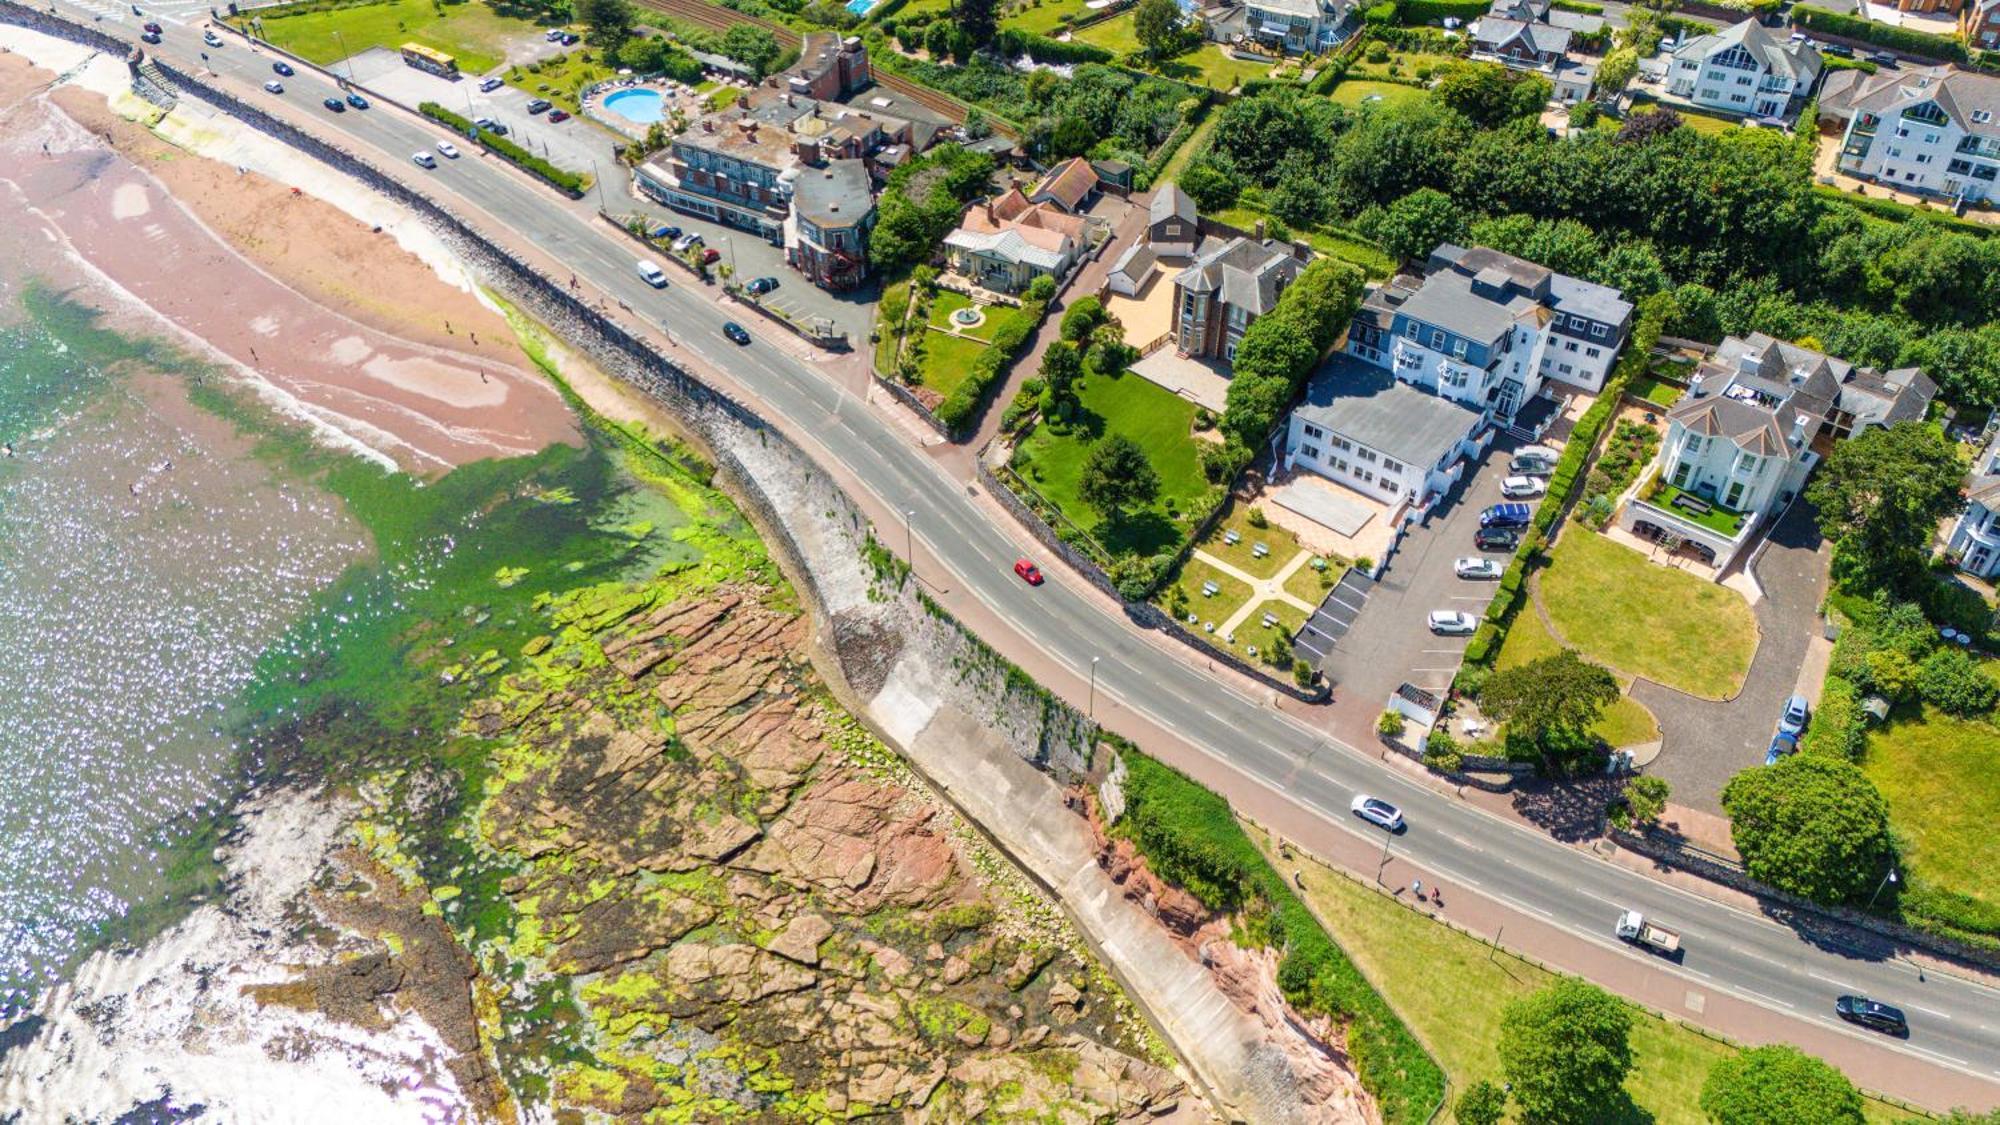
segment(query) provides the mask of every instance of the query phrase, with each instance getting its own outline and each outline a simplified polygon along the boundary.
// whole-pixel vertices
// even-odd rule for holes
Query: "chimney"
[[[1253,233],[1256,241],[1263,242],[1266,237],[1266,228],[1265,221],[1261,218],[1255,221]]]
[[[1697,370],[1690,378],[1689,391],[1690,398],[1697,399],[1704,397],[1706,393],[1704,384],[1705,376],[1701,371]]]
[[[984,202],[984,208],[986,217],[989,223],[997,225],[997,221],[995,217],[992,198],[988,197]]]
[[[1302,239],[1294,239],[1291,243],[1294,258],[1301,263],[1310,262],[1313,252],[1308,242]]]
[[[1794,415],[1794,423],[1791,435],[1791,444],[1796,448],[1803,447],[1806,441],[1805,429],[1811,420],[1809,416],[1803,413],[1799,413]]]
[[[1747,350],[1739,356],[1738,368],[1741,373],[1754,375],[1759,372],[1761,364],[1761,353]]]

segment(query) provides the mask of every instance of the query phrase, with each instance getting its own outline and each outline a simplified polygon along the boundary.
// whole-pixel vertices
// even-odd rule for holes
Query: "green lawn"
[[[1128,12],[1115,18],[1098,23],[1073,34],[1073,39],[1103,48],[1121,56],[1139,49],[1140,45],[1136,37],[1134,13]]]
[[[1148,556],[1172,549],[1190,533],[1188,522],[1213,488],[1203,474],[1192,428],[1196,405],[1135,375],[1106,376],[1090,373],[1077,383],[1082,410],[1078,418],[1059,430],[1045,423],[1036,426],[1015,451],[1013,466],[1073,523],[1091,532],[1104,547],[1115,554],[1133,553]],[[1161,480],[1161,497],[1150,509],[1131,514],[1121,523],[1113,526],[1082,502],[1075,491],[1089,447],[1101,435],[1116,432],[1131,438],[1145,450]],[[1171,501],[1177,511],[1169,513],[1167,502]]]
[[[1328,559],[1325,570],[1315,570],[1309,562],[1301,566],[1285,583],[1285,591],[1317,606],[1338,582],[1348,565],[1337,558]]]
[[[1082,0],[1032,0],[1034,2],[1013,6],[1002,19],[1003,25],[1054,38],[1065,26],[1061,17],[1068,15],[1074,20],[1083,18],[1089,11]],[[898,16],[923,9],[927,0],[913,0],[898,12]],[[944,4],[933,4],[937,7],[949,6]]]
[[[1970,721],[1948,716],[1927,705],[1898,708],[1885,725],[1869,734],[1863,767],[1888,801],[1904,859],[1914,874],[1936,886],[2000,904],[2000,864],[1993,861],[1992,832],[2000,820],[2000,785],[1994,784],[1993,769],[2000,761],[2000,726],[1990,720]],[[1989,673],[2000,675],[2000,660],[1986,663]]]
[[[1200,632],[1204,624],[1212,624],[1218,628],[1251,596],[1251,587],[1203,561],[1191,558],[1172,582],[1163,589],[1159,598],[1160,604],[1191,629]],[[1219,589],[1213,597],[1202,592],[1207,582],[1214,582]],[[1189,624],[1186,619],[1190,613],[1199,615],[1201,624]]]
[[[1616,749],[1657,740],[1661,735],[1656,719],[1648,709],[1628,695],[1623,695],[1601,715],[1593,730],[1606,745]],[[1558,653],[1560,646],[1530,605],[1515,615],[1495,662],[1495,668],[1505,669]],[[1630,678],[1621,676],[1621,687],[1629,692]]]
[[[1253,608],[1250,615],[1236,631],[1236,649],[1246,658],[1275,668],[1267,655],[1276,650],[1289,651],[1290,640],[1310,615],[1304,611],[1278,599],[1265,599]],[[1277,625],[1269,627],[1262,624],[1262,617],[1267,611],[1277,619]],[[1258,649],[1257,655],[1252,659],[1248,650],[1252,645]],[[1289,658],[1279,672],[1290,671]]]
[[[1251,506],[1232,500],[1222,519],[1207,537],[1197,545],[1199,549],[1258,579],[1273,578],[1303,547],[1291,532],[1272,523],[1261,529],[1253,526],[1250,518]],[[1268,554],[1260,559],[1254,556],[1254,545],[1260,542],[1268,548]],[[1240,534],[1240,541],[1231,546],[1224,541],[1229,530]]]
[[[1246,60],[1232,57],[1219,44],[1209,43],[1196,50],[1168,61],[1158,69],[1162,75],[1192,84],[1226,92],[1247,80],[1267,77],[1277,60]]]
[[[1728,698],[1739,690],[1756,649],[1758,634],[1749,605],[1733,591],[1680,570],[1651,563],[1646,557],[1603,536],[1572,526],[1561,536],[1548,567],[1540,575],[1540,596],[1557,631],[1587,657],[1629,675],[1641,676],[1706,699]]]
[[[1662,483],[1658,493],[1647,502],[1690,521],[1733,538],[1741,531],[1747,519],[1746,513],[1728,511],[1712,500],[1692,494],[1687,495],[1708,505],[1708,510],[1698,515],[1686,509],[1673,505],[1673,499],[1686,491],[1669,484]]]
[[[1310,861],[1278,859],[1269,849],[1269,838],[1254,827],[1246,826],[1281,871],[1302,871],[1305,899],[1347,955],[1436,1057],[1449,1076],[1454,1095],[1480,1080],[1502,1081],[1497,1051],[1501,1010],[1508,1001],[1543,987],[1556,978],[1552,973],[1431,920],[1347,876]],[[1630,1041],[1636,1064],[1624,1086],[1637,1111],[1609,1119],[1660,1125],[1705,1125],[1698,1094],[1710,1068],[1738,1048],[1636,1008]],[[1865,1104],[1870,1122],[1905,1121],[1911,1114],[1871,1100]],[[1455,1120],[1448,1108],[1437,1120]]]
[[[1427,90],[1393,82],[1351,78],[1342,80],[1327,96],[1336,103],[1357,108],[1367,104],[1393,105],[1418,100],[1426,96]]]
[[[967,328],[954,324],[950,319],[950,314],[958,309],[970,307],[973,303],[969,298],[955,291],[940,289],[932,302],[929,323],[940,328],[948,327],[990,343],[1002,327],[1011,322],[1025,319],[1026,314],[1016,307],[998,304],[984,307],[985,320],[977,327]]]
[[[1684,389],[1678,385],[1665,382],[1651,376],[1642,376],[1631,385],[1629,392],[1632,396],[1663,409],[1671,407],[1684,394]]]
[[[1355,78],[1400,78],[1407,81],[1422,79],[1424,73],[1431,73],[1461,60],[1452,55],[1396,50],[1390,50],[1386,61],[1378,63],[1368,61],[1364,55],[1357,56],[1349,71]],[[1417,89],[1418,94],[1425,92]]]
[[[1159,178],[1158,183],[1174,182],[1198,154],[1205,150],[1213,133],[1221,118],[1219,109],[1211,108],[1196,129],[1170,158]]]
[[[948,397],[972,371],[972,363],[987,349],[987,344],[925,329],[922,339],[922,358],[919,383]]]
[[[1371,244],[1317,229],[1293,231],[1291,235],[1303,239],[1318,252],[1354,264],[1372,278],[1387,278],[1394,272],[1395,262],[1386,252]],[[1258,220],[1270,220],[1265,213],[1250,205],[1240,203],[1235,207],[1211,213],[1210,218],[1246,231],[1253,231]]]
[[[262,37],[286,50],[323,66],[373,47],[395,49],[411,41],[454,55],[463,74],[482,74],[501,65],[510,42],[539,36],[542,25],[498,13],[486,3],[433,4],[424,0],[384,0],[380,3],[261,19]]]
[[[578,49],[555,57],[521,66],[509,67],[505,76],[510,84],[545,97],[573,113],[579,112],[579,95],[583,89],[614,76],[614,69],[599,62],[591,61],[586,50]]]

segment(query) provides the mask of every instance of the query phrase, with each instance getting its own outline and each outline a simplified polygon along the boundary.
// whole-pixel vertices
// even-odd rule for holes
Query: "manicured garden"
[[[1340,82],[1327,96],[1336,103],[1355,108],[1371,104],[1390,106],[1422,100],[1428,93],[1422,88],[1400,83],[1360,78],[1349,78]]]
[[[879,307],[886,322],[879,324],[875,352],[875,369],[885,377],[901,379],[918,390],[919,397],[934,403],[948,399],[979,372],[981,356],[996,346],[1004,346],[1008,340],[1025,340],[1036,326],[1035,308],[998,304],[979,306],[984,319],[974,327],[954,323],[952,313],[975,306],[973,300],[953,290],[919,288],[916,305],[909,305],[910,283],[900,281],[887,287]]]
[[[1288,236],[1305,240],[1317,253],[1353,264],[1371,278],[1387,278],[1394,272],[1395,262],[1386,252],[1373,244],[1319,229],[1291,230],[1285,228]],[[1236,206],[1209,215],[1217,221],[1246,231],[1254,231],[1258,222],[1263,221],[1268,229],[1276,234],[1282,225],[1248,203],[1240,203]],[[1218,120],[1221,114],[1214,114],[1210,120]]]
[[[615,76],[615,69],[603,62],[597,53],[586,50],[574,50],[551,58],[509,67],[505,74],[506,80],[514,86],[543,96],[574,114],[580,112],[580,94],[584,89]]]
[[[1660,481],[1656,491],[1646,498],[1647,502],[1689,521],[1732,538],[1741,532],[1748,517],[1744,513],[1732,511],[1709,499]],[[1681,497],[1700,502],[1692,507],[1674,502]]]
[[[1701,698],[1731,698],[1740,688],[1758,644],[1757,626],[1748,604],[1736,592],[1681,570],[1653,563],[1643,555],[1604,536],[1572,527],[1556,543],[1549,566],[1539,575],[1539,597],[1557,631],[1585,657],[1626,676],[1641,676]]]
[[[1955,718],[1926,703],[1900,706],[1885,724],[1868,733],[1862,767],[1889,803],[1891,819],[1898,833],[1902,860],[1919,880],[2000,906],[2000,863],[1993,862],[1992,832],[2000,820],[2000,788],[1993,775],[2000,743],[2000,727],[1990,714],[1980,718]],[[2000,678],[2000,661],[1986,661],[1987,672]]]
[[[1636,380],[1628,392],[1634,397],[1664,410],[1674,405],[1684,393],[1684,387],[1647,375]]]
[[[1501,1011],[1508,1001],[1538,991],[1557,978],[1549,971],[1429,919],[1345,875],[1311,861],[1277,860],[1267,834],[1251,827],[1250,834],[1283,872],[1301,871],[1304,900],[1349,957],[1436,1058],[1458,1093],[1480,1080],[1502,1081],[1499,1053]],[[1624,1086],[1643,1120],[1659,1125],[1705,1125],[1709,1120],[1700,1109],[1700,1093],[1711,1066],[1737,1052],[1737,1048],[1646,1011],[1638,1011],[1629,1038],[1636,1063]],[[1911,1114],[1870,1099],[1864,1106],[1870,1122],[1904,1122]],[[1436,1120],[1456,1121],[1449,1107]]]
[[[1651,711],[1625,693],[1603,712],[1591,729],[1609,748],[1618,749],[1634,746],[1660,739],[1661,731]],[[1503,670],[1557,654],[1562,647],[1530,606],[1518,614],[1507,632],[1494,667]],[[1621,688],[1629,693],[1630,677],[1621,677]]]
[[[1291,670],[1290,641],[1324,595],[1345,567],[1338,559],[1315,571],[1311,564],[1313,557],[1291,531],[1265,520],[1258,510],[1233,499],[1217,525],[1197,545],[1178,573],[1155,597],[1154,602],[1190,629],[1210,635],[1217,646],[1273,666],[1280,675]],[[1281,588],[1307,605],[1296,605],[1279,597],[1260,597],[1248,584],[1210,563],[1210,558],[1261,581],[1274,579],[1303,554],[1304,558]],[[1250,611],[1233,629],[1224,628],[1247,604]],[[1218,588],[1214,595],[1205,592],[1210,581]],[[1256,549],[1260,543],[1267,549],[1261,557]],[[1267,612],[1275,623],[1264,623]]]
[[[1090,13],[1083,0],[1025,0],[1010,7],[1004,12],[1002,22],[1006,26],[1037,34],[1053,37]],[[898,12],[898,16],[924,9],[924,0],[914,0]],[[949,5],[932,5],[942,7]]]
[[[428,0],[381,0],[383,2],[287,14],[285,6],[255,10],[234,21],[240,27],[255,27],[260,37],[296,55],[324,66],[375,47],[396,50],[406,43],[417,43],[453,55],[463,73],[481,74],[502,65],[510,42],[539,37],[543,27],[533,22],[499,13],[493,6],[483,3],[434,4]]]

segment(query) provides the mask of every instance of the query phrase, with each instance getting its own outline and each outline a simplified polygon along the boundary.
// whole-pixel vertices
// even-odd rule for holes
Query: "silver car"
[[[1504,568],[1498,560],[1474,556],[1456,558],[1454,565],[1454,572],[1460,579],[1497,579],[1501,577]]]
[[[1445,635],[1468,635],[1476,631],[1480,620],[1471,614],[1462,611],[1448,610],[1434,610],[1428,616],[1428,626],[1433,633]]]
[[[1380,799],[1363,794],[1357,794],[1350,803],[1350,809],[1356,815],[1392,833],[1401,831],[1405,824],[1403,816],[1396,806]]]

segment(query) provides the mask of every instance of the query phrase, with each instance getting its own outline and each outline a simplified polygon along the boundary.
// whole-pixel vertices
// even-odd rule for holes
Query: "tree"
[[[1060,336],[1065,342],[1078,343],[1090,336],[1096,328],[1105,322],[1106,315],[1101,300],[1093,295],[1086,295],[1070,303],[1060,320]]]
[[[1074,383],[1082,374],[1082,356],[1074,344],[1058,341],[1050,346],[1044,354],[1038,375],[1044,384],[1040,408],[1043,418],[1059,423],[1069,420],[1077,403]]]
[[[1615,136],[1618,144],[1641,144],[1673,133],[1681,128],[1685,122],[1675,110],[1662,108],[1642,113],[1635,113],[1628,117]]]
[[[1446,66],[1433,85],[1431,96],[1484,128],[1495,128],[1515,118],[1539,114],[1553,89],[1546,79],[1487,62],[1457,62]]]
[[[1599,66],[1596,78],[1596,83],[1600,96],[1607,98],[1622,91],[1637,73],[1638,52],[1632,47],[1622,47],[1609,52]]]
[[[1481,690],[1481,711],[1507,724],[1507,742],[1510,756],[1540,759],[1551,774],[1561,776],[1597,751],[1598,741],[1591,728],[1605,709],[1620,697],[1617,681],[1607,669],[1583,660],[1575,650],[1565,649],[1560,653],[1493,673]]]
[[[1134,15],[1134,33],[1139,43],[1149,56],[1156,60],[1163,60],[1177,53],[1184,40],[1180,30],[1181,12],[1175,0],[1140,0]]]
[[[1522,1120],[1545,1125],[1584,1125],[1612,1118],[1624,1094],[1623,1083],[1634,1062],[1628,1039],[1632,1021],[1631,1009],[1622,1001],[1581,979],[1563,978],[1537,992],[1509,1002],[1503,1010],[1498,1047],[1502,1068]]]
[[[719,53],[752,68],[758,78],[764,77],[783,52],[773,33],[769,29],[753,24],[734,24],[724,32],[718,44]]]
[[[1090,506],[1113,521],[1122,520],[1129,509],[1150,503],[1158,495],[1160,484],[1159,477],[1142,449],[1132,439],[1121,434],[1113,433],[1095,442],[1085,460],[1078,486],[1078,494]]]
[[[1505,1113],[1507,1093],[1490,1080],[1481,1080],[1468,1087],[1458,1100],[1454,1116],[1460,1125],[1499,1125]]]
[[[618,62],[623,66],[643,74],[661,70],[666,45],[659,39],[645,36],[634,36],[627,39],[617,47],[615,54]]]
[[[1873,588],[1887,587],[1892,580],[1920,574],[1924,555],[1940,521],[1964,507],[1959,490],[1964,470],[1954,443],[1935,425],[1910,420],[1885,428],[1871,428],[1835,446],[1807,491],[1806,499],[1817,508],[1820,531],[1836,543],[1843,570]]]
[[[630,35],[634,22],[634,12],[628,0],[576,0],[574,7],[577,20],[585,25],[587,37],[592,44],[607,48],[616,48]]]
[[[1652,824],[1661,816],[1671,792],[1670,784],[1663,778],[1651,775],[1638,775],[1626,783],[1623,794],[1632,819],[1637,824]]]
[[[1970,655],[1956,648],[1940,648],[1925,659],[1917,671],[1917,690],[1924,700],[1947,714],[1962,718],[1974,717],[1992,710],[2000,693],[2000,687]]]
[[[982,49],[991,44],[998,29],[996,9],[996,0],[955,0],[955,23],[964,36],[967,52]]]
[[[1860,899],[1879,882],[1891,857],[1887,803],[1863,771],[1849,762],[1826,756],[1795,754],[1771,766],[1755,766],[1738,773],[1726,784],[1720,799],[1731,820],[1732,839],[1750,876],[1780,889],[1826,904]]]
[[[1397,259],[1424,259],[1440,244],[1462,238],[1467,229],[1464,209],[1442,192],[1429,188],[1423,188],[1397,199],[1386,208],[1377,225],[1376,236],[1385,248]]]
[[[950,58],[955,42],[955,34],[953,26],[950,22],[941,20],[929,24],[924,34],[924,48],[934,61],[943,62]]]
[[[1236,203],[1242,188],[1242,183],[1236,176],[1220,167],[1205,156],[1191,163],[1180,176],[1179,184],[1200,211],[1211,212],[1228,209]]]
[[[1864,1119],[1862,1098],[1853,1084],[1838,1070],[1790,1045],[1770,1045],[1747,1050],[1717,1062],[1710,1071],[1701,1091],[1700,1106],[1713,1125],[1862,1125]]]

